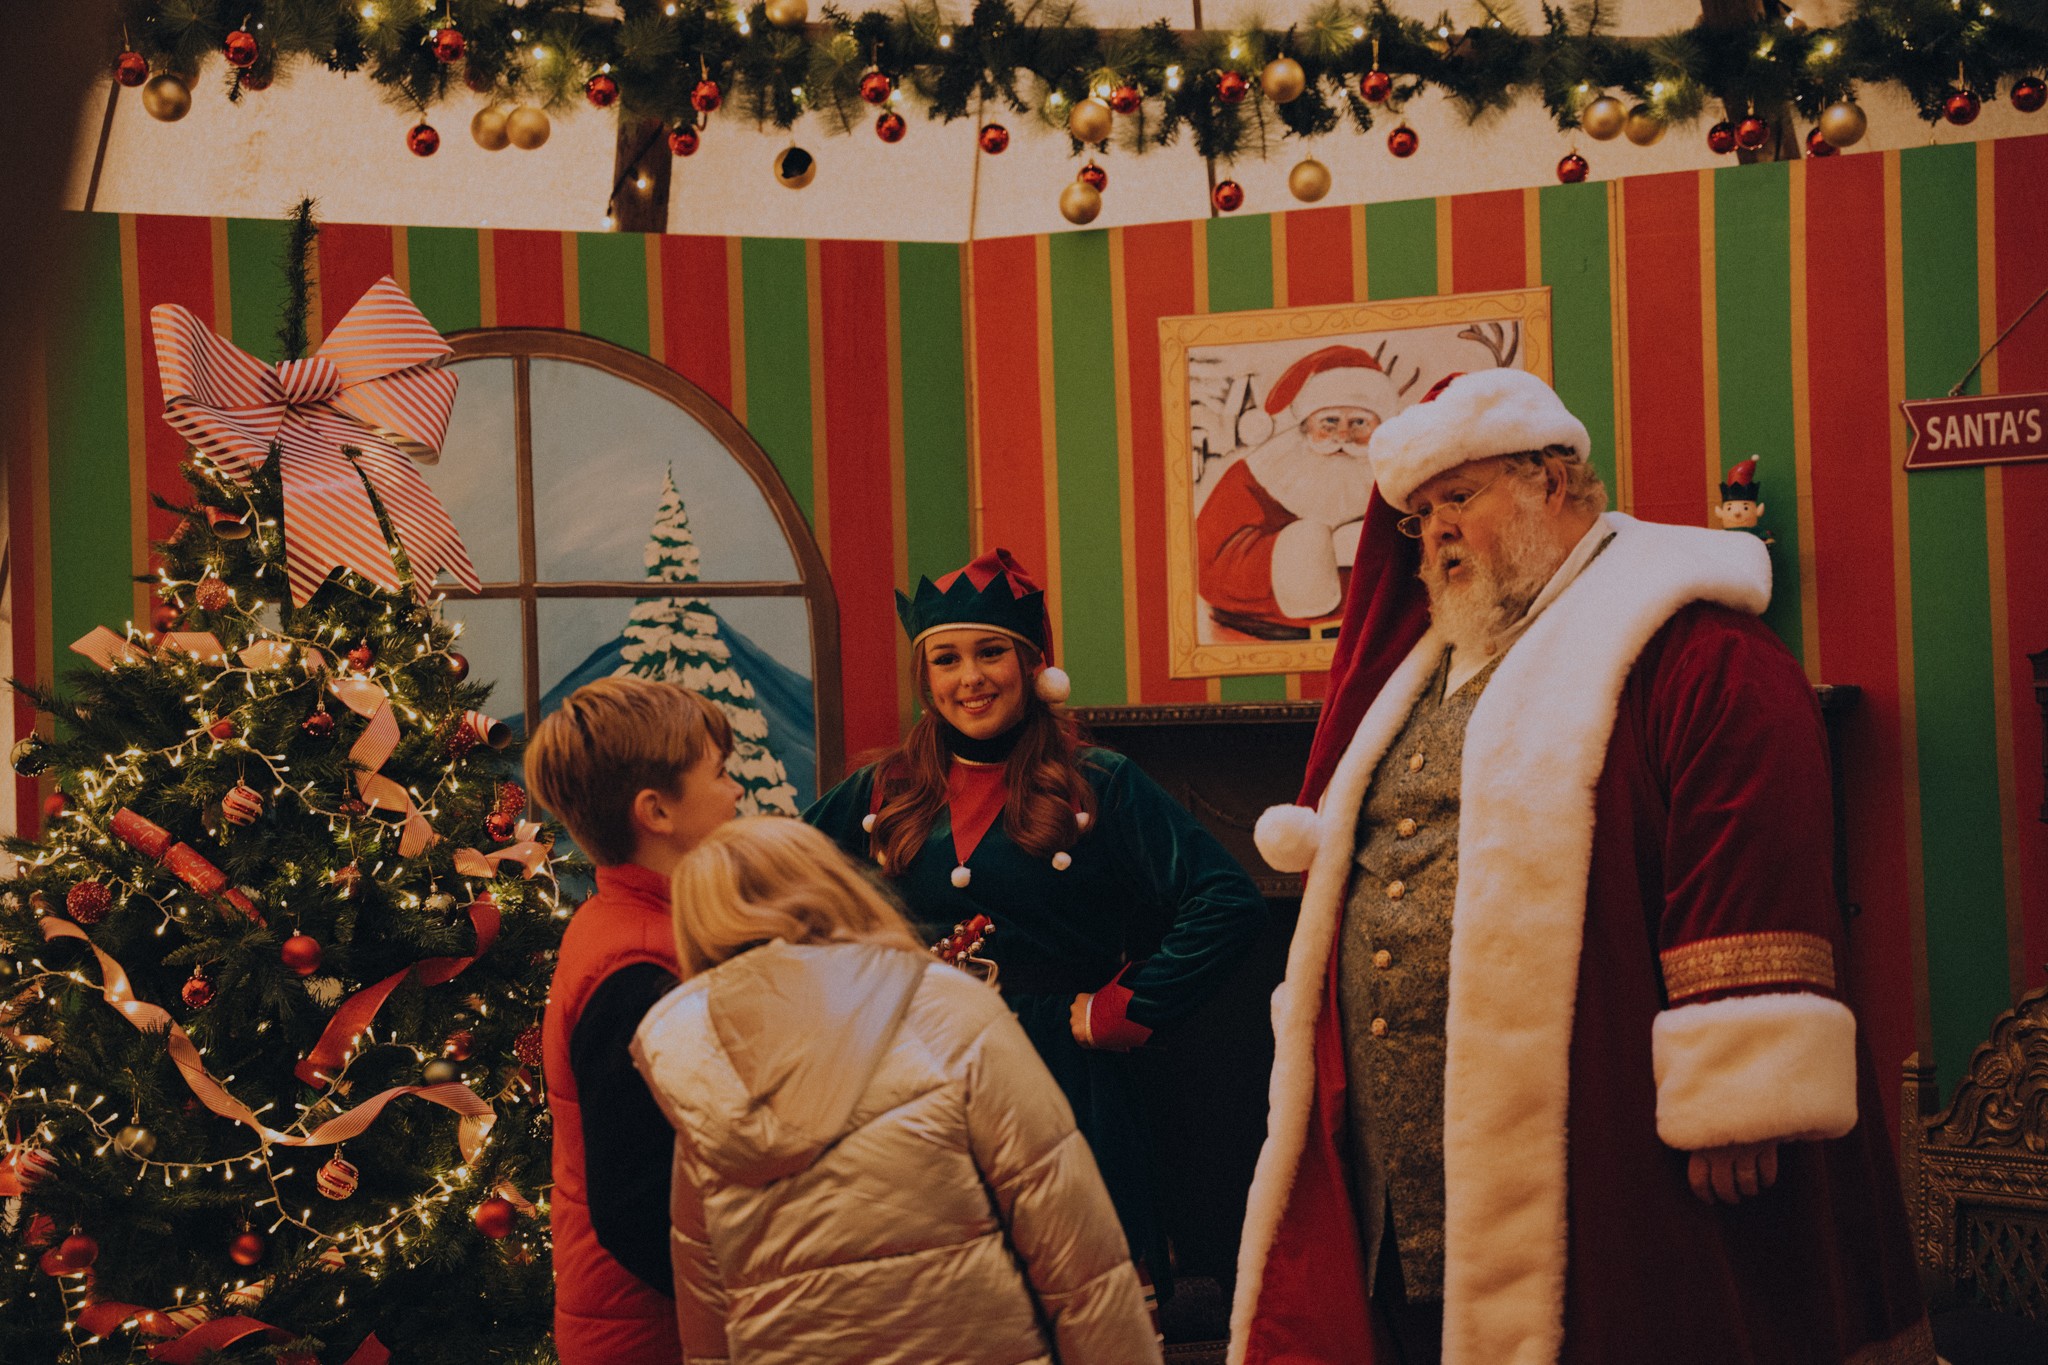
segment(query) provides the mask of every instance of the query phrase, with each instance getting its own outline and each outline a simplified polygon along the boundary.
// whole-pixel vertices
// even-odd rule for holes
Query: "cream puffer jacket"
[[[677,1132],[671,1243],[682,1341],[688,1361],[762,1365],[816,1365],[850,1361],[914,1365],[1155,1365],[1162,1359],[1112,1204],[1066,1101],[998,994],[978,981],[921,953],[871,944],[787,944],[758,946],[683,984],[649,1011],[633,1043],[635,1060]]]

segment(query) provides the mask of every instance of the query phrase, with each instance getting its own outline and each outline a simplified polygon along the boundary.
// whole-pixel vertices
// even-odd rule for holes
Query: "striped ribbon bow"
[[[392,592],[401,582],[370,498],[373,488],[408,559],[423,598],[443,568],[474,591],[479,578],[448,514],[409,457],[434,460],[445,433],[457,387],[456,376],[442,367],[452,349],[388,276],[370,288],[333,329],[313,356],[271,366],[218,337],[182,305],[161,304],[150,311],[169,425],[231,475],[247,484],[262,466],[274,444],[280,452],[288,574],[294,605],[304,605],[337,564]]]

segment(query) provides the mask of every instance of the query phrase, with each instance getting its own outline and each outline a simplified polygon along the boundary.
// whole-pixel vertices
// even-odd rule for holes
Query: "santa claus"
[[[1198,512],[1199,589],[1218,625],[1257,639],[1290,640],[1334,637],[1348,573],[1373,485],[1366,448],[1374,430],[1399,408],[1399,391],[1370,353],[1352,346],[1334,345],[1314,351],[1291,364],[1268,393],[1264,407],[1275,423],[1274,435],[1224,471]]]

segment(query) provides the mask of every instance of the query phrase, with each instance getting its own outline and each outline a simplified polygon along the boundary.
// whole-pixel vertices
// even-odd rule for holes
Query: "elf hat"
[[[1731,468],[1726,482],[1720,483],[1720,494],[1724,501],[1759,501],[1760,485],[1756,472],[1760,457],[1753,455]]]
[[[1399,407],[1399,392],[1371,354],[1354,346],[1334,345],[1310,353],[1290,365],[1268,393],[1264,407],[1275,419],[1287,413],[1297,422],[1320,410],[1335,407],[1364,408],[1383,418],[1392,415]]]
[[[1045,664],[1034,683],[1037,696],[1048,702],[1064,702],[1072,688],[1067,673],[1052,665],[1051,630],[1042,589],[1006,549],[997,548],[983,553],[961,568],[937,579],[922,578],[913,596],[896,593],[898,615],[914,649],[936,631],[969,628],[993,630],[1029,644],[1039,652]]]
[[[1591,448],[1585,425],[1572,415],[1547,383],[1526,371],[1505,367],[1446,376],[1422,399],[1375,430],[1369,449],[1376,482],[1387,502],[1404,513],[1415,490],[1436,476],[1473,460],[1566,447],[1583,460]]]

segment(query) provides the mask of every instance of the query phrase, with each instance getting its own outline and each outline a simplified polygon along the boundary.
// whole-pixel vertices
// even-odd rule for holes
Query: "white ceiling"
[[[317,198],[326,221],[601,230],[611,178],[614,119],[585,107],[555,117],[553,135],[541,150],[485,152],[467,134],[477,103],[465,98],[432,111],[442,149],[429,159],[410,155],[404,139],[414,117],[385,103],[371,81],[304,68],[230,106],[218,63],[195,82],[192,112],[175,125],[149,119],[134,91],[120,90],[92,206],[102,211],[275,218],[304,194]],[[974,120],[938,125],[910,106],[910,134],[898,145],[883,144],[866,125],[835,135],[813,114],[788,133],[755,128],[727,110],[713,116],[698,155],[675,163],[669,230],[700,234],[953,241],[1067,229],[1056,200],[1077,167],[1064,132],[1004,114],[1013,142],[1001,157],[979,154]],[[1310,149],[1335,175],[1329,203],[1370,202],[1555,183],[1554,164],[1571,146],[1533,98],[1475,126],[1433,94],[1409,103],[1405,116],[1421,137],[1420,152],[1404,162],[1390,156],[1380,129],[1364,136],[1342,129],[1309,144],[1278,142],[1267,156],[1217,168],[1244,185],[1247,213],[1290,208],[1286,171]],[[1103,157],[1110,181],[1098,227],[1209,216],[1207,168],[1189,146]],[[2048,112],[2029,118],[1999,100],[1969,129],[1927,128],[1903,99],[1885,89],[1863,94],[1871,132],[1857,151],[2048,130]],[[1702,126],[1675,129],[1653,148],[1577,141],[1596,179],[1724,164],[1705,148]],[[1194,0],[1095,0],[1087,18],[1100,26],[1137,25],[1163,16],[1178,27],[1195,27]],[[1641,35],[1686,27],[1699,13],[1690,0],[1622,0],[1618,31]],[[110,87],[103,84],[87,103],[66,203],[84,208]],[[817,179],[802,192],[779,188],[769,171],[774,155],[793,140],[818,156]],[[1257,12],[1277,26],[1276,6],[1252,0],[1208,0],[1201,17],[1219,29]],[[1801,13],[1818,25],[1847,0],[1802,0]],[[1400,0],[1401,11],[1434,19],[1429,0]]]

